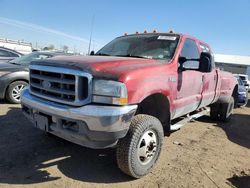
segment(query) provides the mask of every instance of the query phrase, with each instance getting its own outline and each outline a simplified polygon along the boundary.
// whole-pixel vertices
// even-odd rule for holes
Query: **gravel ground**
[[[1,100],[0,105],[0,187],[36,187],[40,188],[51,187],[143,187],[232,187],[245,188],[250,187],[250,103],[244,108],[239,108],[235,110],[232,119],[229,123],[220,123],[211,121],[207,115],[195,121],[189,123],[180,130],[173,133],[164,139],[163,151],[157,164],[153,171],[147,176],[141,179],[137,180],[132,179],[121,172],[116,165],[115,154],[114,150],[93,150],[82,147],[52,136],[47,136],[41,131],[33,127],[22,114],[19,105],[10,105]]]

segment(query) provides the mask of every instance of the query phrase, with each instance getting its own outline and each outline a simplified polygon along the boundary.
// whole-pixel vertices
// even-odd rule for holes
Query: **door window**
[[[181,56],[186,58],[189,59],[199,59],[200,55],[200,53],[199,52],[195,41],[191,39],[186,39],[183,46],[181,53]],[[184,69],[185,68],[187,68],[198,69],[199,67],[199,62],[197,61],[188,61],[183,64]]]
[[[3,50],[0,50],[0,57],[10,57],[10,55],[7,51]]]
[[[17,54],[10,52],[9,53],[11,57],[19,57]]]

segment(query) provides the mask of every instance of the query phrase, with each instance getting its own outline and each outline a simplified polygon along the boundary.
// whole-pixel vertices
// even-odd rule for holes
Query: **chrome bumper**
[[[80,107],[74,107],[66,105],[62,105],[54,102],[47,101],[43,99],[34,96],[29,93],[28,88],[22,92],[21,100],[22,108],[24,113],[30,120],[34,122],[35,126],[72,142],[85,146],[93,148],[103,148],[110,147],[116,144],[119,138],[124,137],[128,131],[131,120],[134,115],[138,105],[122,106],[114,106],[92,105],[88,105]]]

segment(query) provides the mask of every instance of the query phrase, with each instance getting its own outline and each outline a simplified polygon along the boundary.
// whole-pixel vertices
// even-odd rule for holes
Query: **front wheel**
[[[6,99],[11,103],[18,104],[20,103],[21,93],[24,88],[24,87],[28,85],[28,83],[23,81],[16,81],[12,83],[11,83],[8,88],[7,91],[6,95]]]
[[[149,173],[157,161],[160,154],[164,135],[163,128],[161,122],[156,118],[152,116],[139,114],[141,115],[136,115],[133,119],[131,123],[130,128],[126,136],[119,141],[117,147],[117,162],[120,169],[125,173],[135,178],[139,178]]]

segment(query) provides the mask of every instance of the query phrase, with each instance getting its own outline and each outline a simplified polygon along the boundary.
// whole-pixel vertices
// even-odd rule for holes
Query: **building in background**
[[[0,46],[3,47],[11,49],[19,52],[23,54],[27,54],[32,52],[32,45],[31,43],[17,40],[13,40],[4,38],[0,38]]]
[[[223,70],[234,73],[235,74],[246,74],[250,76],[250,56],[244,56],[232,55],[218,54],[214,54],[214,55],[216,66]]]

